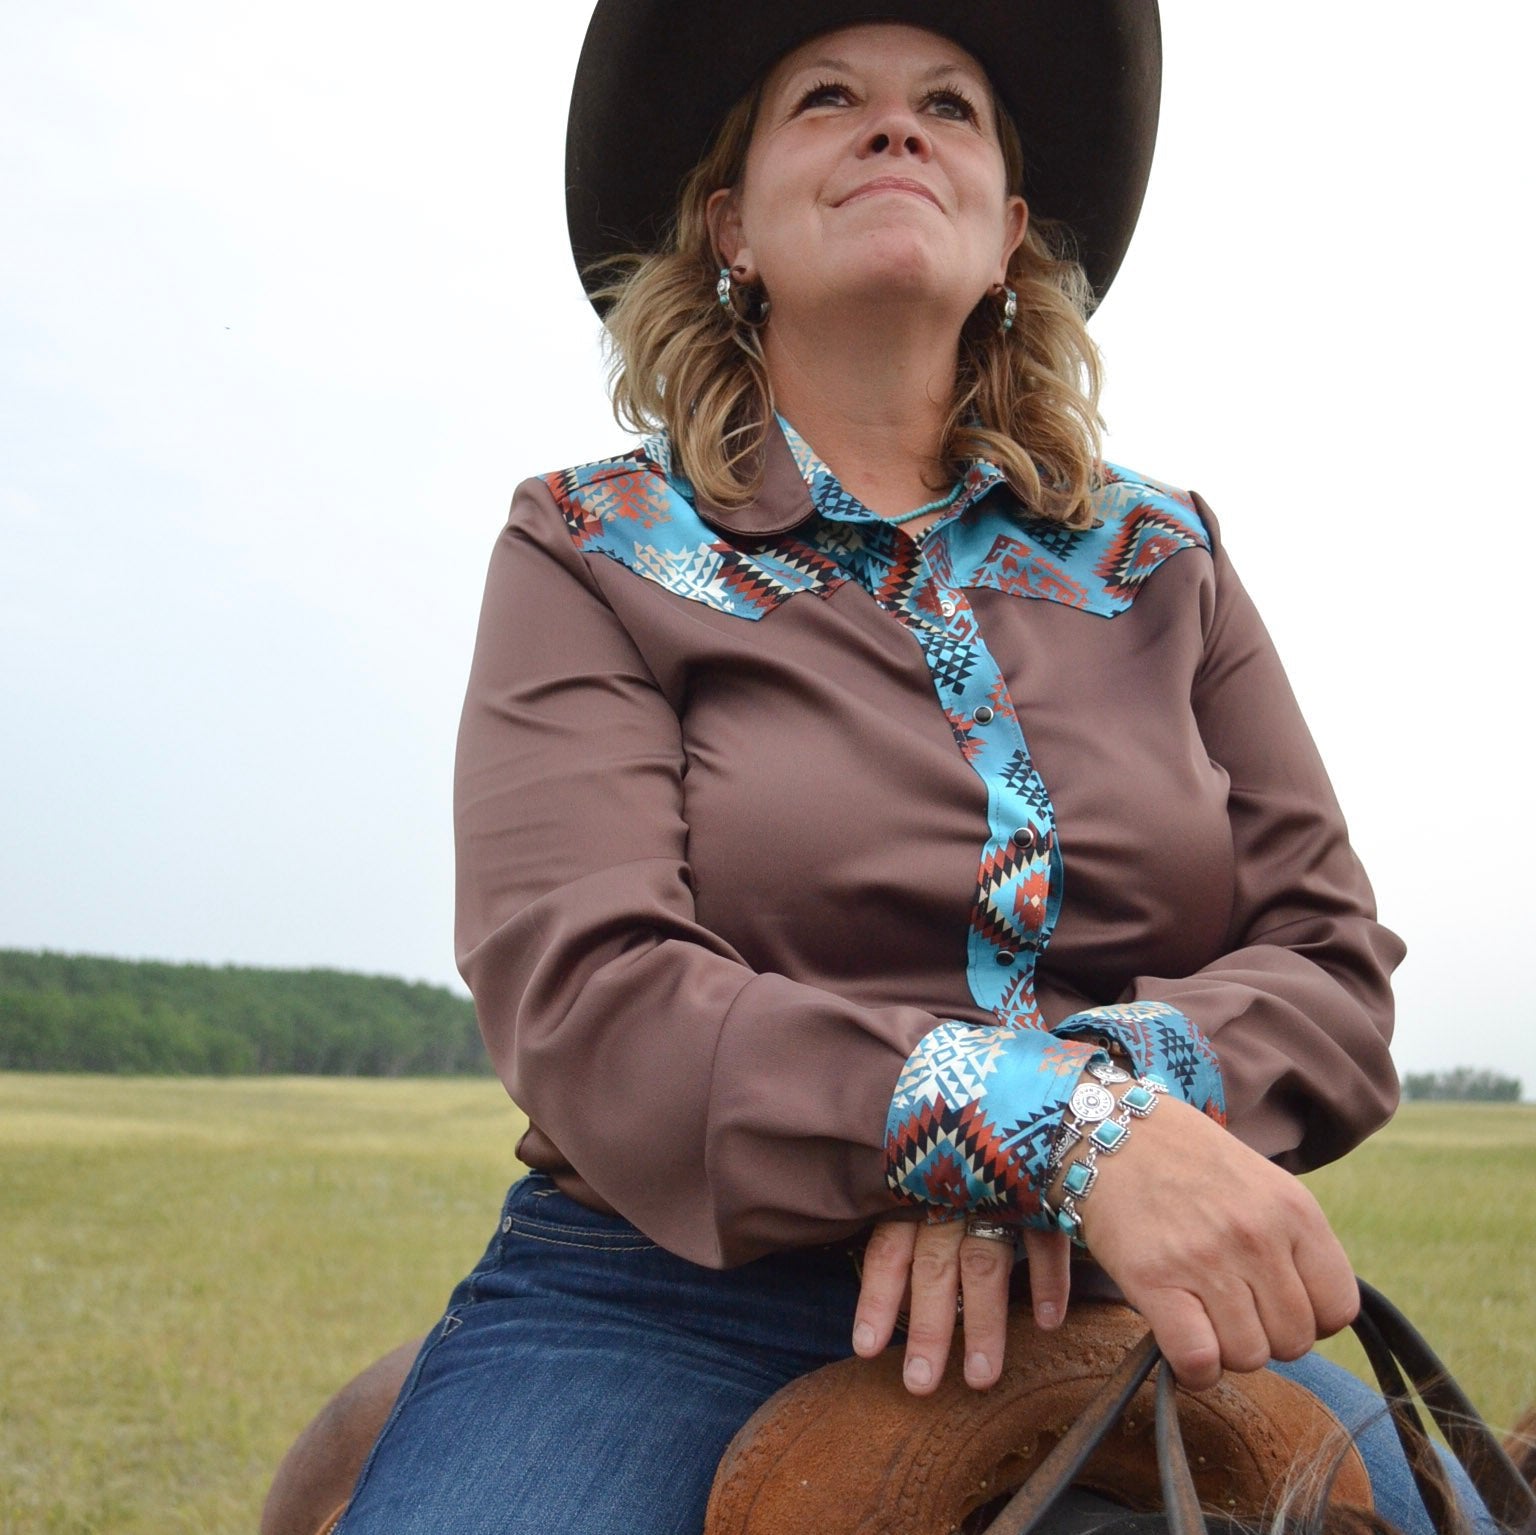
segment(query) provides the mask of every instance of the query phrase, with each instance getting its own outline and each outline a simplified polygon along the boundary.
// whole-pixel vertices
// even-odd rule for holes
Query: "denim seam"
[[[401,1387],[386,1419],[367,1455],[350,1495],[341,1520],[332,1535],[341,1535],[347,1525],[347,1514],[367,1481],[382,1447],[409,1400],[414,1394],[428,1357],[457,1327],[451,1328],[447,1324],[456,1317],[460,1307],[451,1307],[423,1342]]]
[[[532,1222],[514,1215],[508,1236],[516,1235],[547,1244],[594,1251],[629,1252],[646,1252],[658,1250],[658,1245],[643,1238],[635,1240],[618,1233],[606,1235],[594,1232],[586,1232],[579,1228]]]
[[[523,1215],[515,1213],[510,1217],[514,1227],[525,1224],[542,1229],[577,1235],[610,1235],[622,1240],[634,1240],[649,1241],[637,1230],[633,1232],[633,1237],[627,1232],[600,1233],[585,1225],[546,1219],[541,1215]]]

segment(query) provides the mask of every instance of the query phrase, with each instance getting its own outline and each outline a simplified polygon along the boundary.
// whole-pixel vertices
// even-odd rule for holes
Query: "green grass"
[[[521,1123],[493,1080],[137,1079],[0,1074],[0,1531],[5,1535],[250,1535],[270,1473],[292,1437],[333,1388],[387,1348],[429,1325],[490,1234]],[[1417,1320],[1490,1417],[1508,1422],[1536,1386],[1529,1257],[1536,1244],[1536,1110],[1518,1107],[1415,1106],[1347,1163],[1310,1179],[1365,1273]]]
[[[0,1075],[0,1530],[4,1535],[252,1532],[275,1463],[299,1428],[335,1387],[384,1350],[432,1324],[452,1286],[479,1256],[511,1175],[518,1119],[495,1080],[145,1079]]]
[[[1406,1105],[1392,1124],[1343,1161],[1309,1175],[1306,1181],[1328,1214],[1362,1276],[1378,1286],[1415,1322],[1488,1420],[1507,1427],[1536,1395],[1536,1105],[1419,1103]],[[1364,1368],[1352,1338],[1325,1344],[1325,1353],[1352,1367]]]

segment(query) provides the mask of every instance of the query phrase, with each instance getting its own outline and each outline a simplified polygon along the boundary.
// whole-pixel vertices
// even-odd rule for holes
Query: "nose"
[[[865,156],[906,155],[925,161],[931,152],[931,141],[920,118],[908,108],[891,105],[881,109],[867,127],[863,150]]]

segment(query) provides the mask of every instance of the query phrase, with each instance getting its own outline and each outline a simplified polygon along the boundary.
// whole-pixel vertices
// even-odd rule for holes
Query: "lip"
[[[886,192],[893,192],[916,196],[939,208],[941,204],[931,188],[918,180],[896,176],[880,176],[860,185],[840,200],[837,206],[842,206],[871,195]]]

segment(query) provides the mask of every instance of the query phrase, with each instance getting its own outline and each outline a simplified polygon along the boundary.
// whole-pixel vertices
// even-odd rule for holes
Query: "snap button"
[[[991,722],[994,717],[994,711],[990,706],[982,705],[973,710],[973,719],[977,724],[985,725]]]
[[[942,615],[947,618],[954,616],[957,610],[956,604],[951,600],[945,599],[940,602],[940,610]]]
[[[1021,849],[1027,852],[1034,849],[1038,840],[1037,834],[1034,828],[1026,825],[1015,830],[1012,834],[1012,841]]]
[[[996,955],[996,961],[1000,966],[1007,967],[1012,966],[1015,962],[1016,956],[1012,951],[1004,950],[1000,950]]]
[[[501,1230],[503,1234],[510,1233],[513,1225],[512,1217],[506,1215],[501,1222]]]

